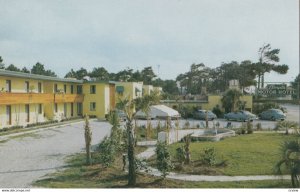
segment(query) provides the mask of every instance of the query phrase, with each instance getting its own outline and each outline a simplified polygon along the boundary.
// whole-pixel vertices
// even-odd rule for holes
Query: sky
[[[151,66],[156,74],[163,79],[175,79],[178,74],[188,71],[191,64],[196,63],[204,63],[207,67],[216,68],[223,62],[250,60],[254,62],[258,62],[258,49],[266,43],[270,43],[272,48],[280,48],[280,64],[287,64],[290,69],[286,75],[280,75],[272,73],[266,75],[265,81],[292,81],[299,73],[299,0],[141,0],[9,0],[0,0],[0,53],[6,65],[13,64],[20,68],[24,66],[30,68],[37,62],[44,64],[46,68],[52,70],[62,78],[72,67],[75,71],[82,67],[91,70],[95,67],[104,67],[110,72],[118,72],[128,67],[137,70],[141,70],[145,67]]]

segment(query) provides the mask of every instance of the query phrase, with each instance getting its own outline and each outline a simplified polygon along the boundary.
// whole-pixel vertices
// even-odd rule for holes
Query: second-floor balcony
[[[69,103],[76,102],[83,102],[84,95],[80,94],[62,94],[42,93],[0,93],[0,105],[24,104],[45,103],[64,103],[71,102]]]

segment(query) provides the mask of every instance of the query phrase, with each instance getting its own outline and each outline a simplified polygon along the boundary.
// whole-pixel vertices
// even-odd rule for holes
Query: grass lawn
[[[40,180],[34,183],[34,187],[55,188],[127,188],[127,173],[122,171],[122,161],[119,155],[113,166],[109,168],[105,168],[100,164],[96,160],[92,166],[85,166],[85,154],[80,153],[73,156],[68,160],[68,166],[65,170],[49,175],[49,178]],[[138,174],[136,188],[291,188],[291,184],[289,180],[263,181],[253,181],[231,182],[191,182],[167,179],[163,181],[158,177],[150,176],[143,174]],[[98,153],[94,153],[92,157],[97,160]]]
[[[256,134],[242,135],[225,139],[218,142],[211,142],[207,141],[191,143],[190,148],[192,162],[190,166],[184,165],[184,169],[178,172],[187,172],[191,174],[198,174],[235,175],[270,175],[274,174],[273,167],[280,158],[280,146],[283,141],[288,140],[298,139],[297,135],[285,135],[281,133],[254,133]],[[199,165],[199,161],[201,158],[201,154],[205,148],[209,148],[210,147],[214,147],[217,155],[217,160],[227,160],[227,166],[216,167],[205,169]],[[177,143],[169,146],[169,147],[173,161],[175,158],[176,148],[185,144],[183,143]],[[152,156],[152,164],[154,159]]]

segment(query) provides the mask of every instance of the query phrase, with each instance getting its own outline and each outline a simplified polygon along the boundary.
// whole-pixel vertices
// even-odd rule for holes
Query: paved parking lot
[[[67,156],[85,150],[84,131],[84,123],[80,122],[72,125],[67,125],[57,128],[41,129],[33,133],[24,133],[24,134],[0,144],[0,188],[16,188],[31,187],[32,182],[39,179],[49,173],[51,173],[61,169],[65,165],[64,161]],[[92,137],[92,144],[94,145],[99,143],[110,131],[110,125],[105,122],[91,121]],[[0,141],[4,138],[0,137]]]
[[[287,108],[287,118],[286,120],[290,121],[294,121],[299,123],[299,108],[300,106],[298,105],[284,104],[286,105],[282,105]],[[254,127],[257,123],[261,123],[263,129],[267,130],[271,129],[274,129],[277,122],[273,121],[261,120],[258,119],[253,121],[253,123]],[[179,122],[180,127],[185,127],[186,122],[188,121],[191,127],[195,128],[198,125],[204,125],[205,127],[205,121],[201,120],[188,119],[188,120],[181,119]],[[226,127],[228,121],[224,119],[216,119],[213,121],[209,121],[209,127],[213,127],[213,124],[218,122],[220,123],[220,127]],[[159,121],[163,126],[165,124],[165,120],[160,120],[162,121],[156,120],[152,120],[152,127],[156,128],[156,127]],[[231,121],[232,126],[237,128],[240,127],[242,122],[239,122]],[[145,125],[147,121],[143,120],[139,120],[137,121],[138,125]],[[176,120],[173,120],[173,126],[174,124]]]

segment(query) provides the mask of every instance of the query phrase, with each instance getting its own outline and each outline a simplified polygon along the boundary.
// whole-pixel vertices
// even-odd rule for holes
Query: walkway
[[[200,175],[193,175],[170,172],[167,176],[167,178],[171,179],[187,181],[219,181],[223,182],[236,181],[248,181],[253,180],[251,181],[266,180],[282,180],[282,179],[286,180],[290,180],[290,175],[261,175],[241,176],[220,176]],[[143,159],[147,159],[154,155],[155,155],[155,142],[152,141],[151,143],[147,142],[139,142],[138,145],[141,145],[146,146],[148,143],[148,149],[141,153],[137,155],[137,158],[142,160]],[[162,174],[157,169],[152,167],[147,167],[148,171],[142,170],[141,172],[151,175],[156,176],[161,176]]]

